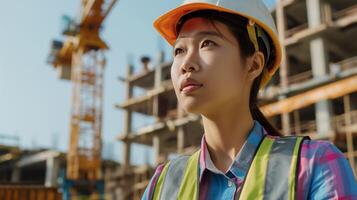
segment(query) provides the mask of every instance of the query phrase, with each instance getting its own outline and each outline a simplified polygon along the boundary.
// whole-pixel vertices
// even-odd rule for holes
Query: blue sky
[[[79,0],[63,0],[59,1],[51,0],[33,0],[29,1],[8,1],[0,6],[0,23],[2,27],[0,32],[0,134],[20,136],[20,145],[25,148],[42,147],[53,147],[65,151],[67,147],[69,132],[71,82],[62,81],[57,78],[57,73],[46,61],[52,39],[61,39],[61,16],[65,14],[74,17],[79,9]],[[105,22],[102,36],[111,48],[106,55],[108,61],[105,73],[104,105],[103,126],[104,154],[121,161],[122,156],[120,143],[115,138],[123,129],[123,112],[114,108],[114,104],[124,102],[124,87],[118,80],[118,76],[124,76],[128,56],[132,57],[132,62],[138,65],[140,56],[147,55],[155,59],[159,49],[159,36],[152,27],[152,23],[156,17],[180,4],[183,0],[119,0],[109,16]],[[132,157],[134,164],[140,164],[144,162],[152,162],[152,154],[149,149],[135,145]],[[140,127],[151,122],[140,117],[135,123],[134,128]],[[167,60],[169,60],[170,48],[166,43],[163,48],[167,51]],[[266,0],[269,6],[273,5],[274,0]]]

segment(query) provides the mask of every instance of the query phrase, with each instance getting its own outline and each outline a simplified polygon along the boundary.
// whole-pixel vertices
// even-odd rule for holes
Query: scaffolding
[[[259,96],[260,107],[271,123],[286,135],[307,135],[314,139],[330,140],[343,152],[356,173],[357,141],[357,43],[351,41],[357,33],[357,3],[353,0],[280,0],[273,11],[278,29],[280,41],[283,45],[283,60],[280,68],[264,90],[260,91]],[[171,154],[192,154],[199,146],[203,132],[201,117],[187,113],[181,108],[177,101],[170,78],[170,62],[163,62],[150,69],[146,68],[147,63],[143,63],[143,70],[139,73],[133,74],[133,65],[128,65],[126,77],[122,79],[126,86],[126,101],[115,106],[125,112],[124,130],[117,138],[124,143],[123,155],[124,161],[122,169],[109,181],[115,186],[115,182],[128,184],[117,184],[119,190],[126,191],[117,199],[139,199],[143,192],[151,176],[144,180],[136,177],[146,173],[136,171],[130,162],[131,146],[134,143],[153,147],[155,154],[155,165],[166,161]],[[136,130],[132,127],[134,113],[156,118],[154,123]],[[137,96],[132,95],[135,87],[146,91],[145,95]],[[152,168],[146,168],[149,174],[153,172]]]

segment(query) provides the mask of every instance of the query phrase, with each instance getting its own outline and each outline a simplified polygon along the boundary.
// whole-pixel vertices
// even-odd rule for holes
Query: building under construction
[[[280,68],[264,90],[260,92],[260,107],[272,124],[285,134],[298,135],[307,135],[314,139],[330,140],[343,152],[356,172],[357,142],[357,44],[354,40],[357,34],[357,3],[353,0],[279,0],[273,13],[276,19],[280,40],[283,46],[283,60]],[[124,131],[117,137],[124,143],[123,156],[124,160],[123,167],[107,178],[107,183],[113,199],[139,199],[153,173],[154,166],[133,167],[130,160],[131,151],[131,145],[135,143],[153,147],[155,154],[155,164],[166,161],[169,155],[178,154],[190,154],[198,148],[203,132],[200,116],[187,113],[178,105],[170,77],[170,62],[162,62],[152,68],[148,67],[149,59],[144,58],[141,72],[133,74],[133,66],[127,65],[127,76],[123,80],[126,86],[126,101],[121,103],[116,107],[124,110],[125,114]],[[137,130],[133,130],[134,113],[156,118],[155,123]],[[134,88],[140,88],[146,91],[145,95],[134,96]]]
[[[7,145],[2,143],[0,146],[0,200],[7,200],[61,200],[64,198],[62,185],[65,177],[65,173],[67,166],[66,153],[59,151],[45,148],[27,149],[22,149],[16,145]],[[110,160],[103,160],[103,164],[101,170],[103,174],[119,167],[118,163]],[[5,136],[0,135],[0,139]]]

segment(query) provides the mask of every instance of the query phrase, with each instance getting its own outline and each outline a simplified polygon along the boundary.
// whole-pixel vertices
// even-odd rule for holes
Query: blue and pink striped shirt
[[[357,182],[348,161],[339,149],[329,141],[311,140],[305,140],[302,145],[298,170],[297,199],[332,199],[357,200]],[[204,134],[201,141],[201,151],[199,164],[200,168],[199,187],[199,200],[205,200],[209,199],[216,200],[220,199],[229,200],[233,200],[237,198],[242,187],[243,181],[248,171],[250,165],[253,160],[255,152],[264,136],[271,137],[259,122],[254,119],[254,125],[249,134],[247,139],[229,168],[225,173],[217,169],[212,161],[209,153]],[[162,171],[164,164],[160,164],[156,169],[143,195],[142,200],[151,200],[153,195],[153,191],[158,178]]]

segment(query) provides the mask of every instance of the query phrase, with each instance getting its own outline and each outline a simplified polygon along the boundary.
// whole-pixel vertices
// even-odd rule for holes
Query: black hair
[[[212,10],[199,10],[187,14],[182,17],[177,24],[176,29],[176,33],[178,34],[184,23],[189,19],[197,17],[208,19],[214,26],[213,21],[218,21],[226,25],[238,41],[242,58],[246,58],[253,55],[255,52],[254,44],[250,41],[249,35],[246,28],[249,21],[247,18],[234,14]],[[262,72],[254,81],[250,92],[249,107],[251,113],[254,120],[257,120],[267,131],[269,135],[278,136],[282,135],[268,120],[260,110],[258,106],[258,96],[259,88],[262,78]],[[268,53],[264,43],[261,38],[258,38],[259,51],[263,53],[266,59]],[[273,50],[269,59],[266,63],[264,67],[269,69],[274,61],[275,52],[273,48],[269,48]],[[270,37],[269,38],[269,43],[272,44]]]

